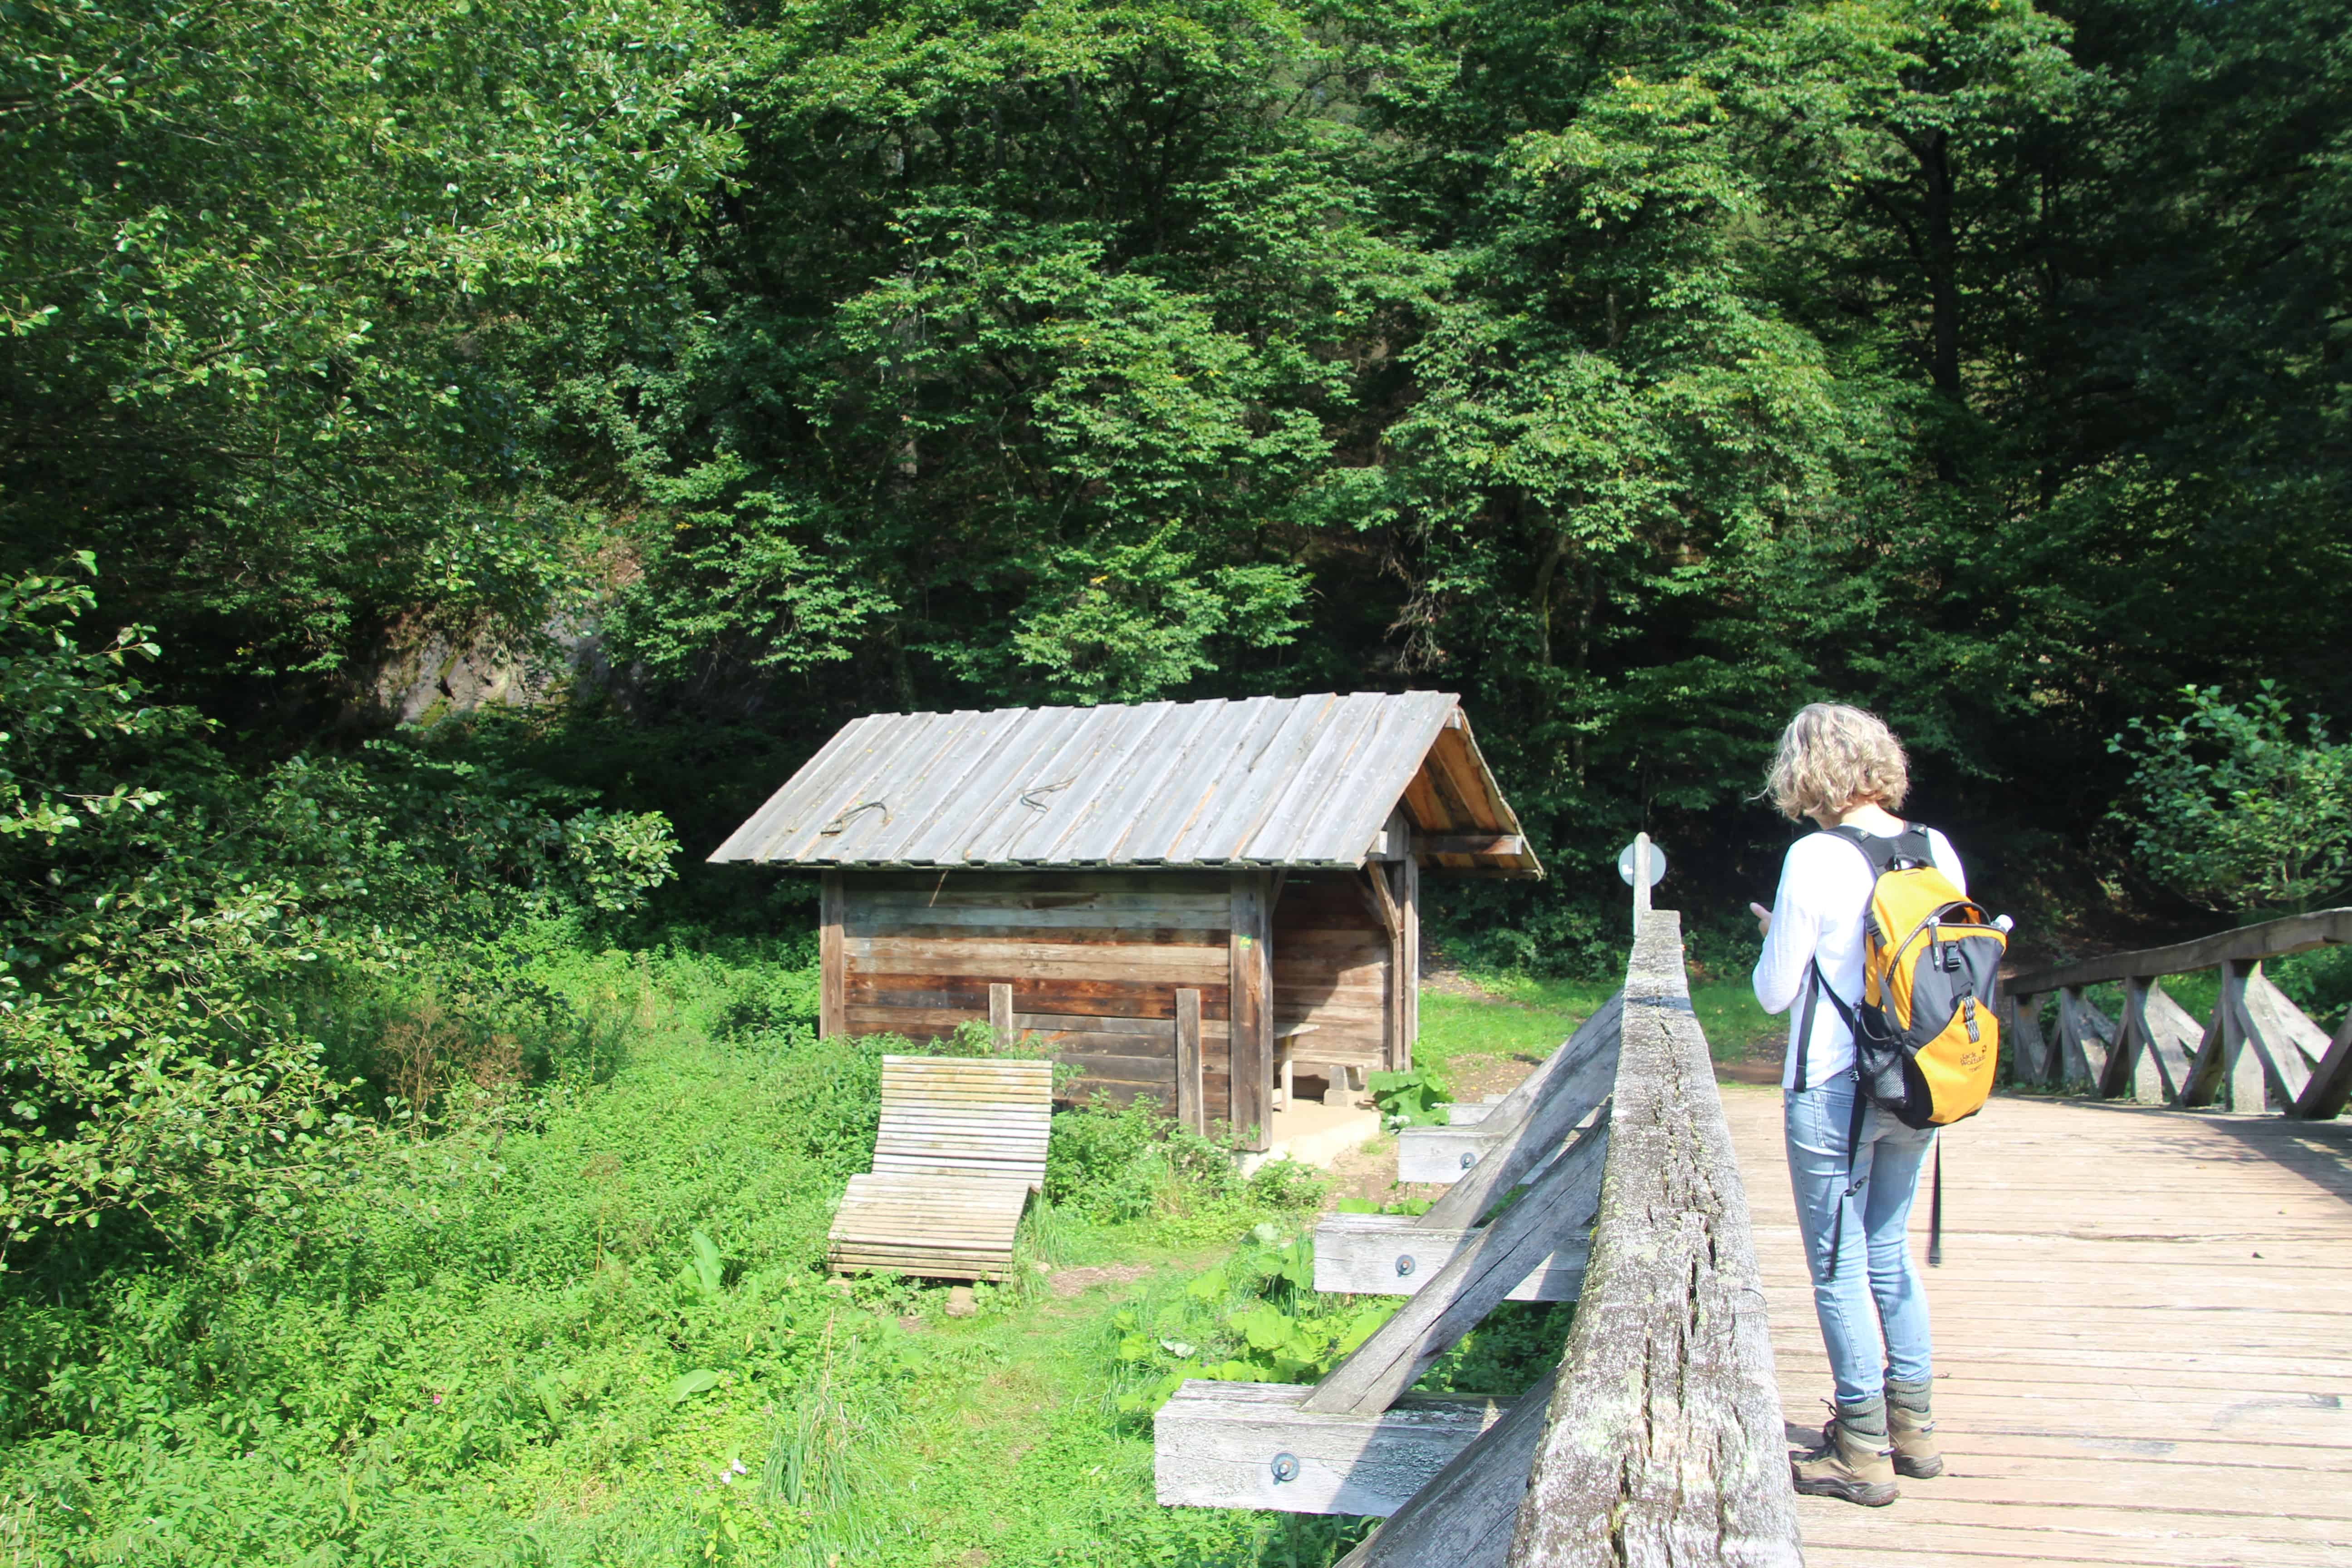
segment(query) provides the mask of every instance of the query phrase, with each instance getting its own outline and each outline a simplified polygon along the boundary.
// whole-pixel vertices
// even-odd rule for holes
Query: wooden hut
[[[822,1032],[934,1037],[969,1020],[988,1020],[1003,1038],[1030,1037],[1080,1072],[1066,1094],[1151,1095],[1195,1128],[1226,1120],[1262,1148],[1283,1058],[1332,1071],[1409,1066],[1417,1030],[1420,874],[1538,877],[1543,873],[1477,749],[1455,695],[1412,692],[866,716],[845,726],[711,856],[821,873]]]

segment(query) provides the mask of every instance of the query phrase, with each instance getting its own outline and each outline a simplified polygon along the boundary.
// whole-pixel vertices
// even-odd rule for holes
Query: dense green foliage
[[[2243,707],[2221,701],[2211,689],[2189,689],[2189,713],[2172,724],[2152,727],[2136,720],[2132,743],[2116,742],[2137,763],[2130,783],[2134,809],[2117,812],[2119,819],[2135,832],[2134,847],[2143,866],[2184,896],[2217,910],[2301,909],[2331,899],[2352,884],[2352,743],[2329,743],[2322,721],[2311,717],[2300,739],[2284,700],[2266,684]]]
[[[945,1319],[946,1289],[892,1279],[829,1281],[821,1264],[830,1202],[871,1153],[884,1042],[816,1045],[809,951],[594,952],[562,925],[518,928],[505,947],[603,1041],[533,1095],[473,1108],[426,1139],[386,1138],[353,1153],[343,1186],[290,1224],[254,1228],[172,1270],[121,1270],[71,1299],[15,1291],[0,1300],[0,1415],[14,1441],[0,1456],[10,1548],[38,1563],[952,1563],[977,1546],[1020,1563],[1286,1563],[1289,1542],[1260,1517],[1160,1509],[1150,1500],[1149,1411],[1130,1397],[1151,1368],[1108,1303],[1055,1298],[1040,1277],[980,1290],[974,1323]],[[1314,1300],[1290,1239],[1318,1189],[1283,1173],[1239,1184],[1226,1166],[1160,1164],[1140,1224],[1092,1221],[1167,1125],[1158,1119],[1075,1110],[1058,1117],[1049,1195],[1023,1246],[1023,1266],[1139,1256],[1174,1277],[1134,1309],[1160,1321],[1171,1296],[1200,1353],[1267,1378],[1299,1370],[1254,1356],[1272,1280],[1287,1314],[1318,1325],[1359,1305]],[[1559,1329],[1507,1318],[1438,1368],[1439,1385],[1518,1388]],[[1045,1423],[1019,1437],[1025,1459],[971,1440],[975,1422]],[[1183,1249],[1239,1240],[1239,1257],[1204,1270]],[[1328,1524],[1309,1521],[1307,1545],[1339,1540]],[[1007,1380],[1025,1385],[1019,1411],[1003,1407]]]
[[[146,623],[173,652],[165,699],[195,705],[272,760],[364,714],[387,658],[425,646],[582,658],[618,718],[581,708],[549,773],[665,811],[697,850],[847,713],[874,708],[1433,684],[1461,689],[1559,884],[1436,893],[1464,929],[1509,934],[1538,963],[1591,966],[1612,937],[1585,873],[1637,824],[1752,892],[1780,831],[1744,801],[1776,722],[1806,696],[1858,697],[1893,716],[1921,754],[1921,801],[1988,868],[2028,850],[2054,907],[2105,873],[2083,849],[2124,776],[2105,742],[2190,682],[2241,700],[2263,678],[2296,710],[2345,717],[2347,256],[2352,226],[2352,64],[2325,0],[1619,5],[1484,0],[1302,7],[1281,0],[730,8],[665,0],[582,12],[472,0],[425,8],[235,3],[185,15],[100,0],[32,0],[7,12],[0,249],[0,566],[36,572],[94,550],[106,624]]]
[[[343,1143],[381,1125],[352,1115],[370,1103],[413,1122],[445,1109],[458,1087],[488,1094],[551,1069],[576,1031],[551,998],[505,965],[467,961],[482,936],[520,919],[624,911],[666,879],[675,846],[663,818],[585,806],[579,791],[408,740],[379,742],[355,758],[297,757],[257,771],[240,770],[214,745],[214,725],[190,708],[161,706],[131,666],[162,651],[131,629],[84,653],[74,640],[91,590],[73,579],[30,576],[0,584],[0,936],[9,963],[0,991],[6,1095],[0,1261],[23,1268],[27,1244],[45,1257],[79,1227],[88,1256],[165,1244],[186,1253],[246,1226],[294,1224],[338,1182]],[[463,1021],[448,1022],[433,994],[452,985],[464,993]]]
[[[1730,910],[1769,884],[1785,831],[1748,799],[1778,724],[1816,695],[1878,707],[1915,746],[1918,814],[1944,825],[2034,942],[2084,910],[2162,920],[2305,904],[2341,890],[2352,677],[2352,51],[2334,0],[1712,0],[730,2],[9,1],[0,14],[0,1474],[9,1549],[89,1562],[887,1561],[989,1552],[1016,1563],[1326,1562],[1353,1527],[1176,1516],[1148,1507],[1136,1408],[1184,1365],[1300,1375],[1364,1327],[1356,1308],[1313,1300],[1286,1234],[1202,1258],[1310,1199],[1314,1180],[1281,1166],[1243,1184],[1212,1148],[1131,1111],[1062,1119],[1037,1255],[1119,1234],[1181,1275],[1098,1322],[1008,1290],[957,1339],[922,1291],[818,1282],[822,1205],[871,1142],[872,1053],[808,1040],[804,887],[700,858],[847,715],[879,709],[1412,687],[1457,689],[1553,880],[1430,885],[1430,930],[1466,957],[1528,975],[1530,1041],[1623,939],[1612,855],[1637,826],[1673,846],[1696,969],[1721,982],[1747,951]],[[1560,1324],[1507,1320],[1445,1375],[1503,1375]],[[1035,1465],[978,1466],[943,1433],[1031,1419]],[[894,1442],[987,1507],[929,1510]],[[2352,986],[2318,958],[2279,973],[2323,1013]],[[1016,1415],[965,1394],[998,1376],[1043,1391]],[[1755,1036],[1745,1002],[1703,987],[1710,1019]],[[1405,1115],[1433,1098],[1426,1074],[1383,1087]],[[1118,1481],[1074,1504],[1068,1466]]]

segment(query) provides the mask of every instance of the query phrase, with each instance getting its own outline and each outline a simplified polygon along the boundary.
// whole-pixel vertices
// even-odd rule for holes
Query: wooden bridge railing
[[[1317,1232],[1318,1288],[1410,1296],[1393,1317],[1314,1388],[1188,1381],[1155,1420],[1159,1497],[1164,1502],[1388,1516],[1342,1568],[1559,1568],[1567,1564],[1796,1565],[1802,1561],[1749,1216],[1705,1038],[1688,1003],[1678,915],[1642,914],[1625,987],[1504,1102],[1444,1161],[1453,1188],[1423,1216],[1331,1216]],[[1575,1300],[1579,1303],[1563,1361],[1536,1388],[1509,1403],[1407,1394],[1412,1381],[1503,1299]]]
[[[2105,1098],[2252,1112],[2274,1110],[2296,1118],[2325,1119],[2339,1115],[2352,1094],[2352,1013],[2332,1037],[2305,1016],[2261,971],[2264,960],[2352,942],[2352,907],[2280,919],[2190,942],[2024,973],[2004,979],[2010,1080],[2029,1087],[2089,1089]],[[2210,969],[2218,973],[2218,995],[2212,1013],[2201,1025],[2163,990],[2163,978]],[[2119,1018],[2111,1019],[2084,995],[2087,986],[2118,983],[2123,992]]]

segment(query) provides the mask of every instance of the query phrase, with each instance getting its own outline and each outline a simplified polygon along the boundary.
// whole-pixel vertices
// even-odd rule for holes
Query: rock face
[[[614,678],[599,630],[565,622],[542,627],[538,646],[528,648],[488,639],[455,638],[438,630],[394,636],[392,645],[373,670],[369,684],[376,707],[403,724],[427,723],[445,715],[499,706],[527,706],[567,694],[576,700],[609,689]]]

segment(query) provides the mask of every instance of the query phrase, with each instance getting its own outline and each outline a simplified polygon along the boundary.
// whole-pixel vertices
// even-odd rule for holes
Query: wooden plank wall
[[[848,1034],[898,1033],[918,1039],[944,1035],[968,1020],[988,1021],[991,984],[1011,984],[1014,1024],[1082,1075],[1061,1092],[1083,1100],[1100,1089],[1122,1102],[1150,1092],[1171,1113],[1177,1109],[1175,1033],[1179,988],[1199,992],[1203,1112],[1211,1122],[1233,1116],[1229,1031],[1234,881],[1228,872],[914,873],[840,873],[842,1028]]]
[[[1363,873],[1292,871],[1285,877],[1273,921],[1274,1015],[1277,1030],[1301,1023],[1316,1025],[1316,1033],[1296,1042],[1295,1059],[1303,1062],[1346,1061],[1379,1069],[1391,1065],[1393,1027],[1391,976],[1395,945],[1371,906]],[[1375,864],[1370,874],[1381,875],[1386,868]]]

